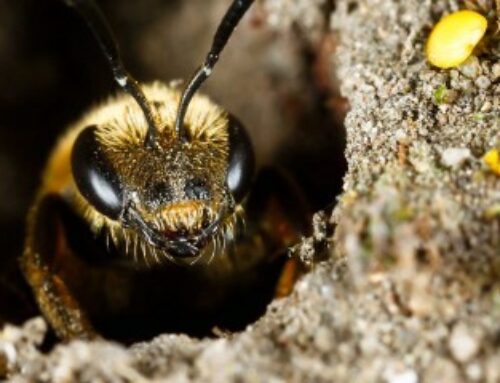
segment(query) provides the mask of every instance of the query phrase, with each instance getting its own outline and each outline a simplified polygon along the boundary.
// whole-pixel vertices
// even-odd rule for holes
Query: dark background
[[[1,266],[0,315],[8,320],[18,321],[35,312],[18,274],[16,258],[21,253],[26,215],[37,188],[44,163],[58,135],[92,105],[104,99],[116,90],[108,68],[91,34],[75,13],[56,0],[0,0],[0,231]],[[322,58],[322,49],[330,46],[320,39],[313,41],[296,27],[285,31],[273,30],[267,25],[264,6],[256,4],[229,44],[216,70],[204,90],[242,120],[247,127],[254,142],[260,164],[278,164],[294,174],[315,210],[332,202],[339,190],[345,166],[342,154],[343,147],[342,110],[332,98],[336,93],[334,80],[324,78]],[[127,68],[140,81],[169,80],[188,77],[207,51],[213,32],[228,4],[229,0],[129,0],[111,1],[99,1],[117,36]]]

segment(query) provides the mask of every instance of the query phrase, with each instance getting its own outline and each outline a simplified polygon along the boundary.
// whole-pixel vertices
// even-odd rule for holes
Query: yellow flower
[[[442,18],[435,26],[428,39],[426,47],[426,54],[430,63],[440,68],[448,68],[457,66],[464,62],[471,54],[474,48],[484,35],[487,28],[487,22],[486,18],[477,12],[467,10],[463,10],[448,15]]]

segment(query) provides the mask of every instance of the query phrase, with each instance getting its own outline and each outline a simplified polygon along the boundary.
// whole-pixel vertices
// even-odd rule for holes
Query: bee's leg
[[[68,246],[62,214],[62,209],[66,208],[63,201],[57,196],[49,195],[39,199],[32,209],[28,218],[27,236],[24,251],[21,260],[21,267],[26,279],[31,286],[39,306],[44,315],[60,338],[68,340],[74,338],[92,338],[96,336],[95,332],[70,291],[60,272],[71,251]]]
[[[292,291],[294,285],[297,280],[304,271],[304,267],[300,263],[298,259],[294,258],[291,258],[286,260],[279,278],[276,284],[275,289],[275,298],[281,298],[289,295]]]
[[[246,210],[249,222],[255,222],[254,227],[250,228],[251,235],[258,236],[266,243],[266,253],[271,254],[270,262],[282,262],[287,255],[287,249],[296,243],[304,236],[308,234],[311,214],[305,198],[296,184],[285,172],[272,168],[266,168],[259,173],[254,186],[253,191],[249,198]],[[282,297],[288,295],[292,290],[294,283],[305,270],[305,266],[296,258],[290,258],[285,260],[282,270],[275,289],[275,297]]]

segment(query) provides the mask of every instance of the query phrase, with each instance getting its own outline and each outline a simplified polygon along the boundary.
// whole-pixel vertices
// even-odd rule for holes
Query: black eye
[[[84,129],[77,138],[73,147],[71,158],[72,171],[78,189],[85,198],[96,210],[112,219],[118,219],[122,210],[123,202],[123,189],[116,173],[111,166],[95,136],[96,127],[92,126]]]
[[[237,202],[241,201],[248,191],[252,183],[255,167],[255,158],[252,145],[248,135],[243,127],[236,118],[231,115],[229,117],[229,155],[226,182],[230,191]]]
[[[186,182],[185,189],[185,193],[187,198],[192,199],[209,199],[209,192],[207,188],[206,183],[203,179],[195,178]]]

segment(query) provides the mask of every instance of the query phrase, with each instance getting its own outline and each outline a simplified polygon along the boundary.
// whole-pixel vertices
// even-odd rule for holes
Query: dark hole
[[[357,2],[353,1],[354,2],[349,2],[348,5],[347,11],[349,14],[355,11],[356,11],[359,6],[359,4]]]
[[[416,258],[419,264],[424,266],[428,264],[429,262],[429,258],[427,252],[424,248],[419,248],[418,251],[417,249]]]
[[[334,85],[325,86],[318,78],[318,67],[321,67],[321,55],[316,52],[306,45],[303,50],[303,66],[310,69],[304,75],[309,86],[308,91],[311,102],[303,106],[301,111],[297,115],[297,128],[294,137],[291,137],[278,153],[276,161],[291,173],[304,192],[313,211],[330,207],[335,195],[339,194],[342,189],[342,180],[347,168],[344,152],[345,144],[345,131],[343,125],[344,117],[348,107],[346,100],[340,97]],[[336,79],[331,80],[334,84]]]
[[[246,275],[235,284],[229,294],[225,291],[223,301],[211,305],[210,302],[217,299],[224,284],[218,285],[199,276],[193,269],[172,267],[168,270],[156,270],[137,275],[135,286],[142,286],[137,290],[136,305],[122,314],[110,317],[95,315],[93,319],[97,330],[108,337],[127,343],[148,339],[162,333],[185,333],[196,337],[213,336],[215,327],[225,331],[240,331],[263,315],[265,308],[273,297],[274,285],[281,270],[282,261],[257,269],[252,276]]]

